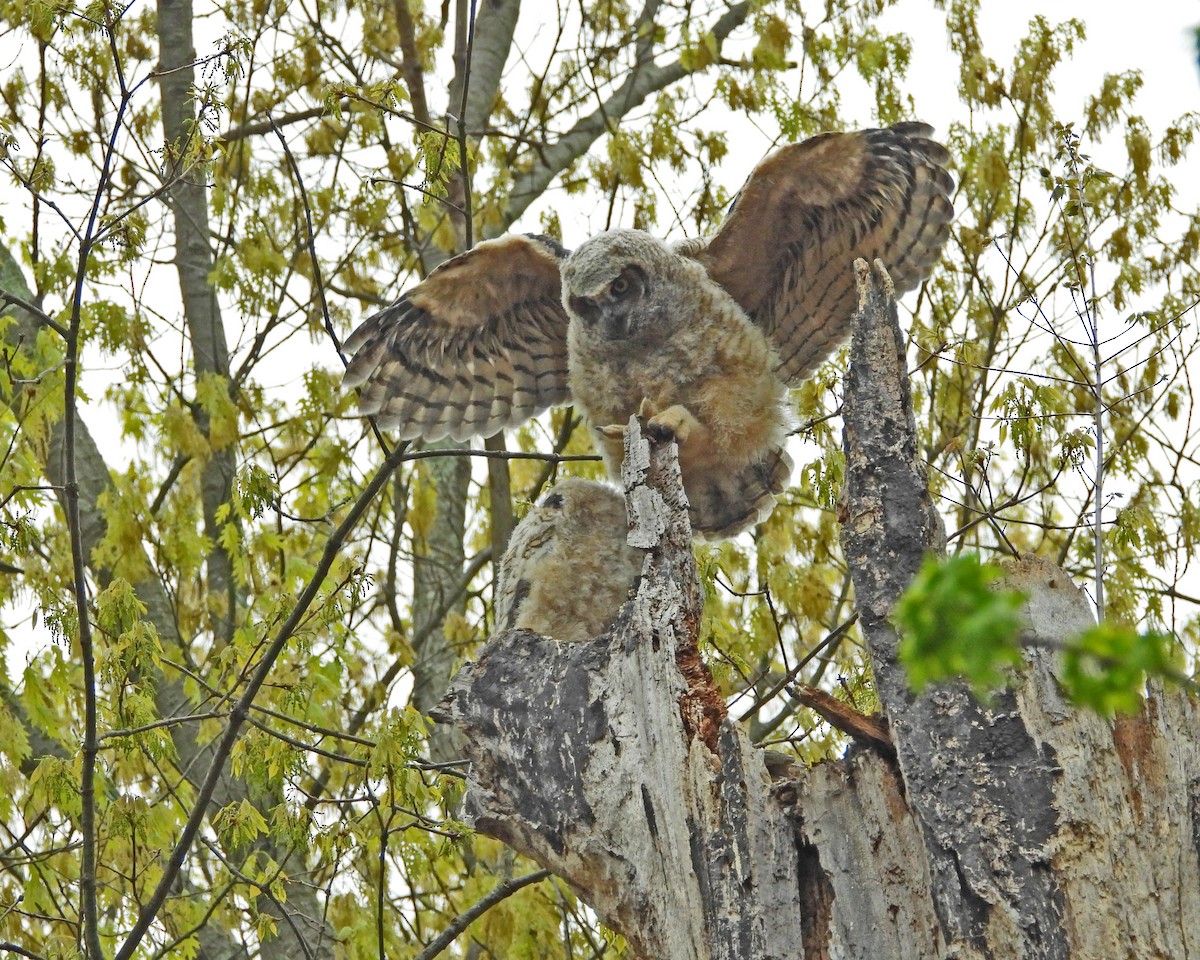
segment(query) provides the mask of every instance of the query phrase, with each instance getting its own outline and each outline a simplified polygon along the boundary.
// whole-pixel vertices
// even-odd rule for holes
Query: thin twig
[[[82,303],[89,262],[103,200],[108,187],[118,137],[123,127],[132,92],[126,92],[122,97],[106,145],[100,173],[80,245],[71,301],[71,314],[66,344],[64,399],[64,433],[65,503],[72,561],[72,575],[83,678],[84,710],[84,730],[81,754],[81,802],[80,825],[82,846],[80,870],[81,939],[87,953],[95,960],[103,960],[105,954],[100,940],[96,886],[96,812],[95,777],[99,745],[97,735],[97,697],[95,657],[88,604],[88,589],[79,504],[78,465],[76,461],[77,401]]]
[[[47,960],[43,956],[11,942],[0,942],[0,952],[10,952],[34,960]]]
[[[0,287],[0,299],[7,304],[20,307],[32,316],[40,323],[48,327],[65,340],[70,336],[68,329],[59,324],[44,311],[32,303]]]
[[[551,871],[543,869],[526,875],[522,877],[505,880],[452,921],[443,932],[418,955],[414,960],[431,960],[443,951],[476,919],[489,909],[524,887],[538,882],[550,876]]]
[[[223,718],[225,714],[218,712],[205,712],[194,714],[165,718],[136,727],[110,731],[98,738],[100,742],[116,738],[135,736],[155,729],[176,726],[186,723],[206,720]]]
[[[476,11],[476,0],[470,0],[468,19],[466,26],[467,33],[463,72],[463,80],[459,115],[457,119],[457,138],[459,146],[459,169],[463,192],[464,232],[464,249],[468,250],[473,247],[473,214],[472,187],[469,167],[466,114],[471,76]]]
[[[792,683],[804,667],[823,651],[840,640],[858,619],[860,615],[856,612],[836,627],[816,646],[803,657],[783,678],[764,694],[760,695],[750,707],[739,717],[738,722],[743,723],[753,717],[759,709],[788,687]]]
[[[207,775],[195,798],[193,809],[175,846],[167,858],[158,884],[139,912],[136,922],[116,955],[114,960],[130,960],[171,891],[207,811],[208,805],[223,774],[224,765],[230,755],[253,702],[275,663],[312,604],[346,540],[379,491],[401,461],[403,447],[398,447],[383,463],[339,527],[330,537],[313,574],[292,611],[265,652],[242,694],[232,708],[229,723],[214,752]]]
[[[281,130],[276,124],[272,116],[268,112],[268,121],[280,142],[300,195],[306,223],[306,244],[312,268],[314,281],[325,328],[344,366],[348,366],[348,362],[342,350],[342,345],[333,328],[327,301],[320,262],[315,247],[315,234],[310,203],[300,170],[288,143]]]

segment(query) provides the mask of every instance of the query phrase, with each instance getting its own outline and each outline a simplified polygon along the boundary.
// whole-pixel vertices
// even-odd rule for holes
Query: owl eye
[[[610,293],[615,296],[621,297],[629,293],[632,288],[631,282],[624,274],[616,278],[610,285]]]

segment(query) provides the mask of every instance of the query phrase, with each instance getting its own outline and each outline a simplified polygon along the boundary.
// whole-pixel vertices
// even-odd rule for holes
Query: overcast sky
[[[1197,69],[1194,30],[1200,19],[1200,4],[1192,0],[1140,0],[1134,3],[1105,2],[1101,0],[982,0],[980,22],[988,55],[1005,67],[1031,19],[1041,14],[1054,24],[1073,18],[1084,21],[1088,38],[1056,72],[1056,105],[1065,112],[1079,114],[1086,97],[1096,91],[1104,74],[1136,69],[1142,71],[1145,84],[1135,103],[1153,129],[1160,129],[1184,112],[1200,109],[1200,73]],[[880,18],[886,28],[906,31],[914,41],[914,53],[908,85],[926,118],[941,127],[954,118],[958,107],[955,64],[946,42],[944,15],[933,9],[930,0],[903,0]]]

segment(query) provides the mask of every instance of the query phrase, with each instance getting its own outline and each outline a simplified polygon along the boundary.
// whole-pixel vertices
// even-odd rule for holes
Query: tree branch
[[[111,474],[97,443],[83,421],[79,419],[76,425],[75,453],[81,544],[85,556],[90,558],[107,531],[104,513],[97,506],[102,495],[112,488]],[[145,619],[153,625],[165,646],[184,647],[184,640],[178,629],[171,600],[159,579],[150,576],[133,584],[135,593],[146,607]],[[62,422],[53,426],[43,468],[61,502],[65,485],[64,433]],[[197,743],[195,725],[186,724],[172,729],[172,741],[182,769],[187,770],[210,746]],[[16,322],[7,332],[7,341],[13,348],[34,349],[39,318],[15,305]],[[162,715],[171,716],[178,704],[190,702],[181,681],[162,675],[155,684],[155,703]],[[31,299],[28,284],[19,266],[4,245],[0,243],[0,281],[26,301]],[[238,947],[223,938],[219,944],[212,927],[201,934],[205,957],[231,957],[240,955]],[[221,806],[247,796],[246,784],[231,778],[227,772],[215,794],[214,801]],[[312,898],[310,887],[294,884],[289,895],[294,902]],[[111,581],[111,571],[95,567],[94,574],[101,587]],[[13,395],[0,396],[0,401],[12,407],[17,401],[21,389],[18,384]],[[273,849],[269,853],[277,862],[284,863],[290,851]],[[281,938],[270,943],[271,951],[287,943]],[[57,754],[57,750],[47,749],[40,752]],[[38,743],[46,739],[37,731]]]
[[[414,115],[422,123],[430,126],[431,120],[426,98],[423,73],[416,44],[415,25],[409,5],[409,0],[394,0],[393,5],[397,25],[402,61],[402,69]]]
[[[461,120],[467,131],[473,133],[487,125],[497,98],[504,67],[509,55],[520,10],[520,0],[491,0],[483,4],[474,22],[469,61],[464,60],[449,87],[449,102],[456,111],[463,104]]]
[[[0,286],[0,300],[9,305],[18,307],[37,319],[39,323],[51,329],[65,340],[69,337],[69,331],[33,303],[12,293]],[[3,256],[11,260],[11,256],[5,248],[0,248],[3,252]]]
[[[530,170],[517,173],[511,194],[499,222],[486,228],[485,235],[490,238],[505,233],[528,207],[543,194],[553,180],[572,163],[584,155],[594,142],[652,94],[680,80],[690,72],[679,59],[662,67],[644,59],[639,47],[639,61],[623,85],[593,112],[580,120],[556,142],[541,148]],[[754,3],[742,2],[733,5],[718,19],[711,32],[719,47],[734,29],[744,23],[753,9]]]
[[[525,887],[541,881],[551,876],[551,870],[544,869],[529,873],[521,877],[504,880],[491,891],[454,919],[440,935],[433,940],[414,960],[431,960],[445,950],[476,919],[489,909]]]
[[[223,770],[254,700],[278,658],[316,597],[349,534],[402,459],[403,446],[399,445],[388,457],[359,497],[343,521],[329,538],[313,574],[288,617],[264,652],[245,688],[230,711],[230,720],[213,754],[208,772],[194,802],[193,810],[165,864],[159,883],[139,912],[137,920],[114,960],[129,960],[156,917],[173,886],[223,774]]]
[[[195,50],[193,36],[193,0],[159,0],[157,21],[161,71],[158,75],[161,91],[163,127],[168,145],[168,178],[173,181],[169,194],[175,230],[175,260],[197,381],[211,374],[229,380],[229,352],[216,292],[209,281],[213,269],[206,184],[188,174],[185,162],[198,123],[193,106]],[[221,545],[221,529],[215,518],[218,508],[230,499],[236,466],[236,451],[233,446],[213,448],[200,476],[206,534],[214,546],[207,557],[208,587],[217,596],[225,597],[225,615],[217,620],[217,634],[228,643],[235,625],[237,600],[231,560]],[[209,417],[198,403],[192,407],[200,431],[209,438]]]

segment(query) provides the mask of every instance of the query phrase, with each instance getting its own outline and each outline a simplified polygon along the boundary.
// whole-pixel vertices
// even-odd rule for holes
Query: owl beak
[[[624,340],[630,337],[630,324],[627,312],[621,311],[608,314],[604,332],[608,340]]]
[[[597,301],[589,297],[572,295],[568,299],[568,306],[573,313],[589,326],[593,325],[600,319],[601,311]]]

